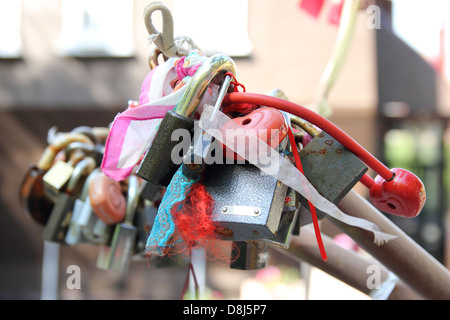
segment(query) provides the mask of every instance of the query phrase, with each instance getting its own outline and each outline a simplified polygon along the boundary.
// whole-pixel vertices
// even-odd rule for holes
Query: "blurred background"
[[[40,299],[43,254],[42,227],[23,213],[18,200],[19,186],[28,167],[38,160],[46,146],[48,130],[55,125],[59,131],[69,131],[78,126],[108,126],[116,114],[126,108],[129,99],[138,99],[142,82],[149,71],[148,56],[152,48],[142,16],[147,1],[141,0],[0,0],[0,299]],[[364,1],[365,7],[359,11],[352,40],[341,72],[329,96],[330,119],[390,167],[402,167],[417,173],[427,188],[427,201],[421,215],[414,219],[390,218],[437,260],[450,267],[450,247],[448,215],[448,159],[450,112],[450,10],[448,0],[419,1],[415,0]],[[314,102],[320,80],[332,52],[339,26],[326,14],[341,1],[326,1],[320,15],[315,17],[301,8],[301,0],[164,0],[174,16],[175,34],[191,37],[205,52],[224,52],[235,59],[238,79],[249,92],[266,93],[274,89],[282,89],[291,101],[305,106]],[[58,299],[179,299],[187,272],[187,267],[149,268],[146,262],[132,262],[129,273],[123,274],[96,269],[98,248],[91,245],[61,246]],[[325,299],[346,297],[343,283],[333,292],[335,280],[317,271],[310,272],[309,296],[305,294],[305,277],[300,271],[300,264],[277,252],[271,252],[270,267],[266,272],[232,270],[227,266],[211,262],[206,263],[206,285],[211,298],[248,298],[248,288],[252,286],[261,292],[265,279],[274,279],[285,286],[281,293],[268,290],[265,297],[287,299]],[[81,266],[81,290],[68,290],[66,268],[71,265]],[[321,230],[332,237],[338,232],[324,220]],[[368,298],[350,290],[349,298]],[[375,4],[381,15],[365,9]],[[357,189],[365,196],[365,189]]]

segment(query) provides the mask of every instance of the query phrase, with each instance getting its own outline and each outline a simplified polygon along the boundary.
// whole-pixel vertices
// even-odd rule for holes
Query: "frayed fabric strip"
[[[263,173],[271,175],[281,182],[297,191],[306,198],[317,208],[343,223],[354,226],[373,232],[375,244],[380,245],[398,237],[380,231],[379,227],[373,223],[367,220],[350,216],[341,211],[338,207],[328,200],[320,195],[314,187],[298,169],[287,159],[256,136],[254,132],[245,130],[220,111],[216,110],[213,118],[212,116],[214,108],[206,104],[199,120],[199,127],[236,153],[260,169]],[[236,143],[236,140],[241,141],[246,141],[246,143]],[[236,139],[237,134],[240,136]]]

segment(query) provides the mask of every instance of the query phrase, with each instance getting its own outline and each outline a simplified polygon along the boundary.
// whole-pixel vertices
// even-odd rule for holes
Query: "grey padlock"
[[[255,240],[257,241],[234,241],[233,244],[232,257],[232,261],[230,264],[230,268],[234,269],[247,270],[254,270],[261,269],[266,267],[269,259],[268,244],[262,241]]]
[[[283,208],[279,227],[276,234],[273,238],[264,240],[270,243],[286,249],[289,248],[291,240],[293,235],[299,235],[300,228],[298,223],[299,221],[299,213],[302,206],[300,205],[299,200],[299,196],[297,192],[289,187],[286,198],[285,204]]]
[[[94,169],[88,176],[84,183],[81,193],[74,203],[72,214],[67,233],[66,232],[65,242],[70,245],[76,245],[85,242],[81,229],[80,225],[83,219],[83,207],[86,203],[86,199],[88,195],[89,185],[93,177],[98,173],[98,169]]]
[[[349,192],[368,170],[364,163],[360,159],[327,133],[322,131],[313,138],[300,152],[300,156],[305,177],[307,178],[320,194],[331,202],[336,204]],[[304,197],[300,196],[300,201],[303,207],[300,212],[300,226],[313,222],[309,210],[309,205],[307,201]],[[322,219],[326,214],[320,210],[316,210],[318,219]]]
[[[78,195],[76,191],[82,184],[84,179],[95,167],[95,160],[87,156],[76,165],[70,178],[65,192],[60,192],[57,197],[55,204],[42,234],[42,238],[45,240],[61,243],[65,243],[65,239],[71,217],[74,204]]]
[[[274,238],[278,230],[287,190],[287,186],[278,181],[273,176],[261,174],[260,169],[250,164],[236,164],[232,165],[220,164],[213,164],[206,167],[202,182],[214,201],[213,220],[220,224],[219,233],[222,239],[240,241]]]
[[[156,134],[151,146],[146,153],[137,170],[137,175],[147,181],[160,186],[167,187],[181,163],[174,162],[172,153],[175,147],[179,145],[180,141],[172,138],[173,132],[177,129],[184,129],[192,135],[194,121],[192,119],[209,85],[215,81],[218,85],[224,79],[225,73],[230,72],[235,75],[235,65],[230,57],[219,54],[208,58],[199,68],[194,75],[182,98],[173,111],[168,111],[162,121]],[[177,158],[183,158],[186,154],[180,154]],[[179,152],[186,152],[182,147]]]
[[[139,189],[140,190],[138,177],[134,175],[130,175],[128,179],[127,204],[126,216],[123,222],[115,226],[110,246],[102,246],[100,250],[97,262],[97,268],[111,270],[121,272],[125,272],[129,269],[129,264],[132,258],[137,234],[137,229],[134,223],[134,219],[140,197]]]

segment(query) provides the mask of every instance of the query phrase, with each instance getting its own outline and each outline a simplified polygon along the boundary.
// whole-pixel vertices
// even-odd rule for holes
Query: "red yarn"
[[[214,207],[214,201],[212,197],[201,182],[193,184],[186,192],[186,196],[184,200],[173,207],[171,212],[174,222],[176,230],[171,241],[174,245],[169,247],[167,254],[174,256],[178,254],[190,254],[193,247],[200,247],[204,248],[208,259],[212,259],[218,262],[224,262],[228,263],[236,258],[230,256],[219,242],[219,235],[217,231],[219,224],[212,219],[212,211]]]

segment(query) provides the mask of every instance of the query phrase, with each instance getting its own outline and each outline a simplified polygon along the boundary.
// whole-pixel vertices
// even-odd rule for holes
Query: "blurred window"
[[[241,57],[250,56],[252,49],[252,44],[248,35],[248,0],[174,0],[173,14],[174,24],[174,36],[185,36],[191,38],[197,45],[200,49],[208,55],[219,53],[223,53],[232,57]]]
[[[21,24],[21,15],[22,1],[18,0],[0,0],[0,58],[20,58],[22,53]]]
[[[61,32],[58,47],[58,53],[62,55],[81,57],[130,57],[134,55],[135,51],[133,37],[133,0],[62,0],[61,7]]]

